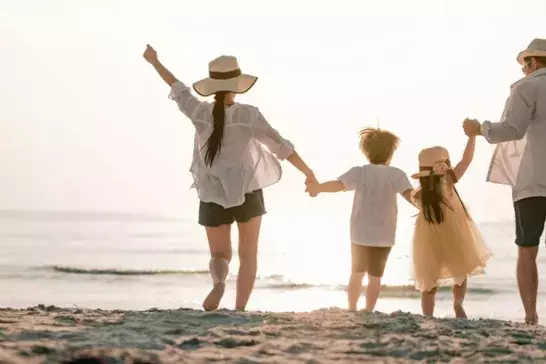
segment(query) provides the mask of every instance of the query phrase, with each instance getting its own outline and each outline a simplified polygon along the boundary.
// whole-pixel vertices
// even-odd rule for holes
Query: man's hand
[[[306,181],[306,192],[312,197],[316,197],[319,193],[319,184],[315,181]]]
[[[318,181],[315,176],[313,172],[311,171],[305,174],[306,178],[306,181],[304,182],[308,183],[309,182],[318,183]]]
[[[315,188],[318,187],[318,181],[315,176],[313,172],[310,172],[306,174],[306,181],[305,179],[306,188],[305,192],[307,192],[309,193],[311,197],[316,197],[318,193],[319,192],[312,192],[310,191],[310,186],[312,186],[311,188]]]
[[[463,123],[463,127],[465,134],[469,137],[473,137],[477,136],[481,134],[481,125],[476,119],[472,119],[466,118]]]
[[[152,64],[158,60],[157,53],[152,47],[148,44],[146,49],[143,55],[144,59],[151,64]]]

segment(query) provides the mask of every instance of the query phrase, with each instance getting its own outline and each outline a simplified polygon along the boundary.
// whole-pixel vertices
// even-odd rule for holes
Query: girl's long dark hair
[[[441,179],[445,176],[431,175],[433,176],[421,177],[420,179],[421,189],[420,193],[422,212],[425,218],[428,222],[440,224],[444,221],[444,216],[441,204],[448,206],[445,201],[442,192],[442,183]]]
[[[454,184],[458,181],[452,169],[450,169],[447,175],[433,175],[420,178],[421,189],[420,193],[422,212],[426,220],[431,223],[440,224],[444,222],[444,212],[441,205],[443,205],[448,208],[452,208],[446,201],[442,192],[442,180],[445,178],[451,178]],[[462,205],[466,215],[469,217],[467,210],[463,203],[455,186],[453,186],[455,192]],[[445,161],[450,168],[451,166],[449,160]]]
[[[205,155],[205,163],[209,166],[211,166],[214,160],[218,155],[221,150],[224,132],[225,118],[225,111],[224,102],[227,92],[222,91],[215,93],[215,101],[212,113],[213,119],[213,130],[209,138],[203,147],[206,148]]]

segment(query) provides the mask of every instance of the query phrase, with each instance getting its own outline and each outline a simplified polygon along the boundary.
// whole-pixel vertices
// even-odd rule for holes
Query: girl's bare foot
[[[224,294],[225,290],[225,282],[219,282],[214,284],[213,288],[205,299],[202,305],[205,311],[212,311],[217,309]]]
[[[462,318],[466,319],[467,317],[466,313],[462,304],[463,303],[459,301],[455,301],[453,305],[453,306],[455,313],[456,318]]]

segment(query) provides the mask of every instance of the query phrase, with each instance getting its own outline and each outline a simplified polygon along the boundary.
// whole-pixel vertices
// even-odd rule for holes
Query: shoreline
[[[530,326],[519,323],[489,319],[465,320],[446,318],[432,319],[399,311],[391,314],[355,312],[334,308],[300,313],[240,312],[221,310],[207,313],[191,309],[134,311],[67,308],[41,305],[25,309],[0,308],[0,363],[58,363],[86,356],[102,357],[103,363],[200,363],[216,361],[225,363],[348,363],[357,361],[402,363],[421,362],[520,362],[546,363],[546,328],[540,325]]]

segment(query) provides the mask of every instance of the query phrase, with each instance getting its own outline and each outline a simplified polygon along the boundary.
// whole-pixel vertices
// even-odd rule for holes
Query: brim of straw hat
[[[194,83],[193,86],[194,90],[201,96],[209,96],[221,91],[241,94],[246,92],[252,88],[258,79],[258,77],[244,74],[242,74],[236,77],[228,79],[215,79],[207,78]]]
[[[517,59],[518,63],[523,66],[524,64],[524,59],[530,57],[546,57],[546,50],[532,50],[527,49],[519,53]]]
[[[425,170],[411,175],[412,178],[415,179],[419,179],[424,177],[428,177],[430,176],[432,171],[430,170]],[[442,176],[447,174],[447,172],[442,173],[440,172],[435,172],[434,175],[438,176]]]

